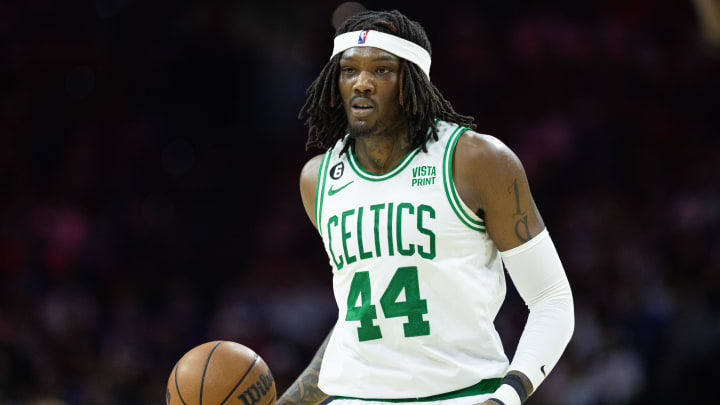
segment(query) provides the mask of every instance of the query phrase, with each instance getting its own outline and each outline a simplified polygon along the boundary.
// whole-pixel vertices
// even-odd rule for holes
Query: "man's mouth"
[[[351,102],[351,111],[354,116],[364,116],[370,114],[374,109],[374,105],[370,101],[363,99],[358,99]]]

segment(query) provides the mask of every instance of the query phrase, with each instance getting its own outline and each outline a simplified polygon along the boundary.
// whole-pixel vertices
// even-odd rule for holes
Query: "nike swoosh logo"
[[[545,365],[542,365],[541,367],[541,371],[543,374],[543,376],[546,376],[546,373],[544,369]]]
[[[331,196],[339,192],[354,182],[355,181],[351,181],[338,188],[334,189],[333,190],[333,186],[331,186],[328,192],[328,195]]]

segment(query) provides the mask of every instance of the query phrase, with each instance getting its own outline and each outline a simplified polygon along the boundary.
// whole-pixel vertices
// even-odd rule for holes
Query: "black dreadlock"
[[[404,75],[400,84],[401,88],[399,100],[409,118],[408,133],[412,149],[422,146],[425,152],[428,128],[432,128],[432,138],[438,140],[435,118],[475,129],[474,117],[457,114],[451,105],[416,64],[403,62],[402,67]],[[305,123],[309,128],[306,150],[312,147],[328,149],[346,134],[348,124],[338,89],[339,63],[342,54],[338,54],[328,61],[319,75],[306,91],[307,99],[299,114],[300,119],[307,118]],[[390,11],[365,11],[349,18],[337,29],[335,36],[351,31],[371,29],[394,35],[418,44],[432,54],[430,43],[422,26],[396,10]],[[349,141],[343,151],[349,147]]]

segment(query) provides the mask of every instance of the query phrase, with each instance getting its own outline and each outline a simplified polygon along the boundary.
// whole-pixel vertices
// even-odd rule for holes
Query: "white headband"
[[[331,58],[340,53],[352,47],[365,46],[373,47],[381,49],[414,63],[429,77],[431,58],[429,53],[422,47],[412,42],[390,34],[372,30],[363,30],[344,33],[335,37],[333,51]]]

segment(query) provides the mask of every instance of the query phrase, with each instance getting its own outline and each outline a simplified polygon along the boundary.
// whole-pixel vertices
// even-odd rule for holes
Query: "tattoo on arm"
[[[315,355],[310,364],[301,374],[297,379],[277,401],[277,405],[318,405],[330,396],[321,391],[318,387],[319,372],[324,353],[329,340],[329,335],[322,344]]]
[[[527,221],[528,219],[525,211],[521,211],[520,204],[519,191],[517,183],[517,179],[514,179],[513,184],[509,187],[508,192],[510,193],[514,193],[516,201],[516,211],[513,215],[513,219],[518,218],[515,223],[515,227],[514,227],[516,235],[522,242],[527,242],[530,238],[530,232]]]

